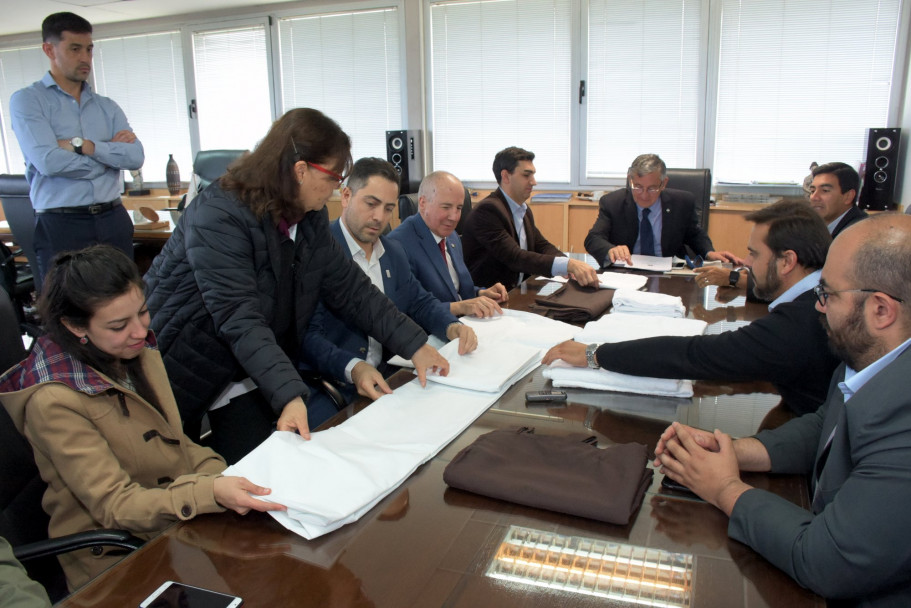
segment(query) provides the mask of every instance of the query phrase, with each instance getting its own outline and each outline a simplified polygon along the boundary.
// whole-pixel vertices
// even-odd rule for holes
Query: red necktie
[[[446,250],[445,239],[441,239],[438,244],[442,255],[443,256],[444,266],[445,264],[448,268],[448,261],[446,255]]]

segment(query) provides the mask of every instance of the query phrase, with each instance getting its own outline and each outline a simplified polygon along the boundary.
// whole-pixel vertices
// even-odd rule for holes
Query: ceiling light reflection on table
[[[653,606],[688,607],[691,603],[693,558],[690,554],[677,553],[576,536],[569,536],[518,526],[510,526],[487,570],[487,575],[493,578],[571,592],[619,600],[639,605]]]

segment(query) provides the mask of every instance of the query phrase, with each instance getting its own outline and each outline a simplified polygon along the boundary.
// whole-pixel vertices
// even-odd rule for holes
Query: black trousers
[[[38,285],[42,285],[53,258],[58,252],[78,250],[94,244],[102,243],[111,245],[123,251],[129,258],[133,260],[133,224],[126,209],[120,204],[111,209],[99,214],[79,213],[36,213],[34,244],[38,266]]]
[[[258,390],[254,390],[234,398],[226,405],[208,412],[208,416],[212,433],[206,444],[223,457],[229,465],[235,463],[269,437],[274,429],[277,418],[266,400]]]

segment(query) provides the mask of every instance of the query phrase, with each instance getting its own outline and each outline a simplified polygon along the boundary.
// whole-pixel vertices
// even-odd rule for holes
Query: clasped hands
[[[738,497],[751,487],[741,481],[737,455],[731,437],[716,429],[713,433],[674,422],[661,435],[655,450],[654,465],[664,474],[676,481],[685,485],[702,498],[730,515]]]

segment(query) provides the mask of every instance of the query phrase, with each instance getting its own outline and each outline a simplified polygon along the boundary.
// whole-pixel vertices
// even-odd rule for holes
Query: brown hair
[[[262,140],[250,154],[240,159],[230,167],[220,181],[223,190],[235,192],[238,198],[260,219],[266,215],[293,217],[299,213],[298,199],[299,195],[298,181],[294,171],[295,162],[303,161],[325,165],[333,162],[332,170],[345,175],[352,165],[350,139],[336,122],[318,110],[307,108],[297,108],[289,111],[276,121]]]

